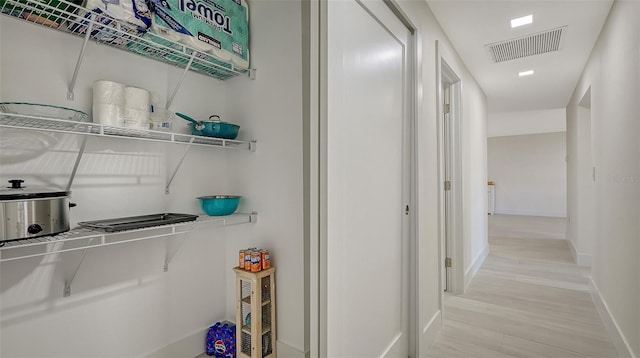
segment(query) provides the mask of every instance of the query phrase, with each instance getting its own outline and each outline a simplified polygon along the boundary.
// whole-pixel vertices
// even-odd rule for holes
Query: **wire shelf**
[[[90,31],[89,38],[95,42],[183,68],[189,67],[189,70],[222,80],[239,75],[248,74],[250,71],[216,59],[212,55],[195,49],[186,45],[160,37],[150,32],[142,33],[137,27],[122,20],[117,20],[105,14],[91,13],[89,9],[83,7],[64,0],[0,0],[0,13],[53,29],[78,36],[83,37]]]
[[[175,235],[189,232],[204,226],[211,227],[219,227],[250,223],[255,223],[257,219],[257,213],[238,213],[226,216],[214,217],[202,215],[195,221],[131,230],[120,231],[115,233],[108,233],[81,227],[75,228],[67,232],[52,236],[47,236],[7,242],[0,247],[0,262],[4,262],[59,253],[145,240]]]
[[[243,141],[183,134],[177,133],[115,127],[90,122],[81,122],[51,118],[34,116],[19,114],[12,114],[0,113],[0,127],[19,129],[44,131],[77,134],[94,136],[143,140],[165,142],[212,146],[234,149],[255,150],[256,141]]]

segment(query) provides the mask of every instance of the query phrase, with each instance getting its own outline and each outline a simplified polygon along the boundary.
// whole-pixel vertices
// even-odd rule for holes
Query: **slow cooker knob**
[[[24,180],[18,179],[13,179],[8,181],[11,185],[12,186],[8,188],[15,189],[19,189],[24,188],[20,185],[24,182]]]
[[[44,229],[38,224],[30,224],[27,229],[28,233],[33,235],[38,233],[42,231]]]

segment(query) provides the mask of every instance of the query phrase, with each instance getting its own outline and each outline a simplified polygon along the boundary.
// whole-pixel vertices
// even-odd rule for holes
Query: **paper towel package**
[[[117,82],[105,80],[99,80],[94,82],[93,87],[93,106],[92,110],[94,122],[110,126],[114,126],[137,129],[149,129],[149,121],[151,112],[151,94],[148,90],[141,88],[129,86]]]
[[[95,21],[101,24],[101,28],[92,30],[91,34],[93,38],[99,41],[121,46],[126,46],[132,39],[128,34],[140,36],[151,26],[151,12],[147,0],[110,0],[106,1],[96,0],[87,0],[85,7],[90,11],[82,10],[78,12],[80,19],[69,23],[67,27],[69,31],[82,34],[86,33],[91,16],[96,15]]]
[[[219,60],[229,62],[242,69],[247,69],[249,65],[249,35],[248,6],[245,0],[151,0],[151,5],[153,10],[154,24],[152,31],[160,31],[179,36],[179,41],[192,48],[209,53]]]
[[[123,84],[117,82],[105,80],[96,80],[93,85],[93,103],[116,105],[117,106],[124,107],[125,103],[125,92],[126,86]]]
[[[125,94],[125,108],[138,110],[143,111],[150,112],[151,102],[151,95],[149,91],[145,89],[134,87],[126,87],[124,92]]]
[[[128,108],[124,108],[123,115],[119,123],[121,127],[136,129],[149,129],[150,110],[139,110]]]
[[[94,82],[93,87],[93,105],[92,109],[93,119],[94,122],[110,126],[120,126],[120,120],[124,113],[125,97],[125,85],[117,82],[105,80],[99,80]]]
[[[109,126],[120,126],[120,121],[124,114],[124,108],[120,106],[109,104],[94,103],[92,109],[92,114],[93,122]]]

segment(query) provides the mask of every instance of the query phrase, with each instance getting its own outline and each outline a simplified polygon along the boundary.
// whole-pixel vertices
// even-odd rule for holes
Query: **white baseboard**
[[[574,245],[572,240],[567,239],[568,245],[573,258],[577,263],[577,251]]]
[[[577,252],[576,248],[571,240],[566,240],[568,241],[568,245],[572,255],[578,266],[587,267],[591,267],[592,263],[592,255],[590,254],[581,253]]]
[[[585,267],[591,267],[592,265],[592,255],[588,254],[581,253],[577,253],[577,256],[576,261],[577,265]]]
[[[431,346],[435,341],[442,327],[442,314],[441,310],[438,310],[424,327],[420,333],[420,337],[419,339],[420,343],[419,347],[422,352],[419,352],[420,356],[424,356],[425,353]]]
[[[597,286],[591,277],[590,279],[590,292],[595,305],[614,345],[620,358],[637,358],[623,333],[612,315]]]
[[[193,358],[203,353],[205,349],[205,339],[209,327],[198,330],[188,335],[153,352],[142,356],[145,358]]]
[[[520,211],[500,210],[496,210],[493,215],[506,215],[527,216],[550,217],[564,218],[567,216],[566,212],[536,212]]]
[[[478,271],[482,265],[489,253],[489,247],[488,242],[487,244],[480,254],[476,257],[474,261],[469,268],[465,271],[464,278],[464,290],[466,290],[471,281]]]
[[[304,358],[309,356],[309,352],[306,353],[295,348],[287,344],[280,341],[276,341],[276,351],[278,356],[288,358]]]
[[[185,337],[158,350],[143,356],[145,358],[193,358],[205,353],[205,338],[209,328],[207,327],[186,336]],[[277,341],[277,354],[282,357],[291,358],[306,358],[307,354],[280,341]]]

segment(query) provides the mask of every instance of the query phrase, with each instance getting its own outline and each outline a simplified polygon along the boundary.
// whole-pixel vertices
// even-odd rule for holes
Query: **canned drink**
[[[245,265],[245,258],[246,250],[243,249],[239,251],[239,267],[240,269],[244,269]]]
[[[250,250],[245,250],[245,257],[244,266],[244,270],[249,271],[251,271],[251,260],[252,262],[251,255],[252,251]]]
[[[260,252],[254,250],[251,254],[251,272],[260,272],[262,268],[261,265],[261,256]]]
[[[270,268],[270,252],[267,250],[261,250],[261,256],[262,266],[262,270],[265,270]]]

